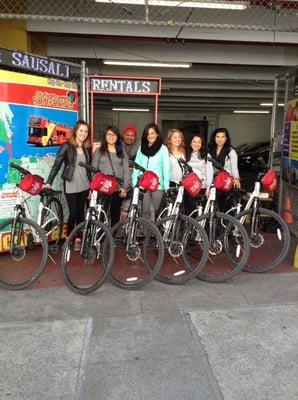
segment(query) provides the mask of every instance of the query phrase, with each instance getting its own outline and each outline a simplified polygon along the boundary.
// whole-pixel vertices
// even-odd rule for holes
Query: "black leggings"
[[[76,223],[76,225],[77,225],[83,221],[84,221],[85,215],[85,209],[86,201],[88,196],[89,190],[87,190],[82,192],[76,193],[65,193],[66,200],[68,205],[69,213],[69,217],[67,223],[67,235],[69,235],[73,229]]]

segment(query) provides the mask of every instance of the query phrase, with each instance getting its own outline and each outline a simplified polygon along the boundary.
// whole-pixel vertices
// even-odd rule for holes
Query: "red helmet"
[[[152,171],[145,171],[142,176],[139,182],[140,187],[141,187],[146,190],[153,192],[157,191],[158,190],[159,182],[159,177]]]
[[[110,195],[114,194],[118,186],[118,182],[114,177],[110,175],[106,175],[100,172],[99,172],[94,175],[94,176],[90,184],[90,189],[96,191],[103,193],[110,196]]]
[[[263,187],[267,192],[272,193],[277,189],[278,185],[278,179],[275,171],[271,170],[266,173],[261,180]]]
[[[24,191],[32,195],[38,195],[41,191],[43,187],[43,180],[40,176],[31,174],[26,174],[21,181],[18,186]]]
[[[214,186],[215,186],[217,190],[224,192],[228,192],[232,190],[234,184],[234,180],[233,176],[226,171],[220,171],[215,177],[214,182]]]
[[[192,172],[182,179],[181,183],[187,192],[193,197],[197,196],[199,193],[202,187],[202,182],[201,180],[195,172]]]

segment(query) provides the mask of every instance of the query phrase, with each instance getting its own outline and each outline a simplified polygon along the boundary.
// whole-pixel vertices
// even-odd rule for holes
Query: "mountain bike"
[[[204,268],[207,261],[209,245],[208,238],[202,226],[197,222],[183,213],[183,205],[184,185],[180,183],[168,189],[166,195],[166,205],[157,218],[156,224],[162,235],[166,251],[165,256],[165,261],[156,278],[162,282],[172,284],[182,284],[188,281],[198,274]],[[180,165],[183,161],[183,176],[182,180],[192,172],[192,168],[185,163],[183,159],[178,159]]]
[[[94,175],[90,185],[90,203],[87,209],[85,221],[76,226],[70,234],[64,245],[61,263],[62,274],[67,285],[74,292],[80,294],[88,294],[93,292],[101,286],[105,282],[108,277],[113,264],[115,255],[114,242],[112,235],[108,226],[108,218],[106,212],[109,195],[102,191],[102,187],[110,188],[111,177],[104,175],[97,169],[88,164],[79,161],[79,165],[87,169]],[[96,191],[93,185],[98,176],[97,174],[101,174],[103,186]],[[75,248],[78,241],[79,247]]]
[[[49,247],[47,234],[54,231],[54,225],[59,231],[60,222],[57,216],[48,218],[49,214],[54,215],[52,211],[45,203],[45,196],[41,195],[41,200],[39,206],[37,222],[31,218],[22,188],[22,183],[29,180],[31,183],[32,195],[42,193],[43,181],[41,177],[33,175],[27,170],[11,162],[10,166],[18,170],[22,176],[22,180],[16,188],[16,202],[13,211],[13,217],[6,220],[0,224],[0,230],[4,247],[0,256],[0,287],[8,289],[23,289],[33,284],[42,274],[46,266],[48,257]],[[30,192],[30,184],[27,192]]]
[[[115,263],[110,274],[111,280],[118,286],[125,289],[138,289],[143,287],[149,283],[158,273],[164,260],[164,246],[162,237],[157,227],[151,222],[141,217],[142,213],[142,203],[144,194],[146,190],[151,190],[151,185],[145,184],[146,178],[152,172],[146,170],[134,162],[134,167],[143,173],[138,177],[136,185],[133,189],[132,200],[128,212],[128,217],[111,228],[115,243]]]
[[[218,211],[216,200],[217,194],[217,188],[212,183],[207,201],[203,196],[198,196],[196,206],[189,216],[195,219],[206,231],[209,241],[209,250],[208,259],[204,269],[198,274],[198,278],[210,282],[224,282],[236,276],[245,266],[249,257],[250,252],[248,235],[245,229],[237,219],[227,214]],[[215,161],[210,158],[210,161]]]
[[[287,255],[289,250],[291,241],[289,229],[282,217],[272,210],[261,207],[261,190],[262,180],[268,171],[263,159],[259,156],[259,163],[262,167],[262,171],[257,175],[253,191],[249,196],[244,209],[239,198],[237,200],[237,191],[235,194],[231,193],[233,205],[227,212],[235,216],[245,228],[248,234],[251,248],[250,256],[244,270],[248,272],[265,272],[269,271],[282,262]]]

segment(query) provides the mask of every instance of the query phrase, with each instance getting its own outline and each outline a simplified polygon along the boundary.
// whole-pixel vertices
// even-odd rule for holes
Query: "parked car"
[[[241,168],[250,169],[256,171],[260,170],[262,167],[259,160],[259,157],[262,157],[265,163],[267,163],[269,158],[270,144],[269,142],[261,142],[263,143],[253,144],[251,146],[247,146],[242,152],[238,153],[238,157],[239,167]]]

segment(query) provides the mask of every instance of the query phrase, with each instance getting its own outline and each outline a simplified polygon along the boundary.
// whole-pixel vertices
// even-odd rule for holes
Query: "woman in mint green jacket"
[[[151,212],[150,207],[152,203],[156,212],[160,206],[164,191],[169,188],[170,174],[171,176],[169,155],[167,147],[163,144],[158,126],[154,123],[150,123],[145,126],[142,137],[141,145],[137,152],[135,160],[137,163],[147,170],[155,171],[159,178],[159,186],[157,192],[151,192],[147,191],[144,196],[143,205],[143,217],[150,220],[151,218]],[[140,172],[134,168],[132,175],[132,183],[135,187]]]

